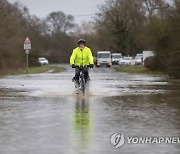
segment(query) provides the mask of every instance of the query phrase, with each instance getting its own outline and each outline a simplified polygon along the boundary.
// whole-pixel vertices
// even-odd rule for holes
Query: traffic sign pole
[[[26,71],[28,75],[29,61],[29,52],[31,49],[31,42],[29,38],[27,36],[24,42],[24,48],[26,56],[26,68],[27,70]]]
[[[29,70],[28,72],[29,66],[29,50],[24,51],[26,52],[26,72],[28,75]]]

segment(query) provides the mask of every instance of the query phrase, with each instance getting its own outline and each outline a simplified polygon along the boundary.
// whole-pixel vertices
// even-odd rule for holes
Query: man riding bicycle
[[[93,58],[92,54],[91,49],[85,46],[86,45],[86,41],[84,39],[80,39],[78,42],[78,47],[74,49],[70,58],[70,63],[73,69],[74,67],[75,69],[75,77],[72,79],[75,80],[79,85],[79,79],[81,68],[82,67],[84,67],[84,74],[85,79],[86,83],[89,77],[89,75],[88,71],[89,67],[91,68],[93,68],[94,65]],[[86,67],[87,65],[88,67]]]

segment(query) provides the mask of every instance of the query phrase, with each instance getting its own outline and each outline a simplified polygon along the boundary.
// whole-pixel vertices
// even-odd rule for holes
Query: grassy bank
[[[165,75],[161,72],[156,71],[152,71],[142,66],[120,66],[115,68],[116,70],[116,71],[121,72],[132,73],[137,74],[141,74],[156,75]]]
[[[7,75],[14,75],[29,74],[35,74],[47,72],[49,71],[51,73],[56,73],[64,71],[65,69],[61,67],[51,66],[42,66],[38,67],[30,67],[28,70],[28,74],[26,68],[22,69],[15,70],[10,72],[7,72],[6,76]]]

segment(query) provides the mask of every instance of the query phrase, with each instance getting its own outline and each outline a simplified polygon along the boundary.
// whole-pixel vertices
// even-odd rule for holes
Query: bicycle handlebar
[[[74,66],[71,68],[78,68],[76,67],[81,68],[87,68],[87,67],[91,68],[91,65],[79,66],[77,66],[73,65],[75,66],[71,65]]]
[[[90,67],[90,65],[87,65],[83,66],[74,66],[76,67],[83,68]]]

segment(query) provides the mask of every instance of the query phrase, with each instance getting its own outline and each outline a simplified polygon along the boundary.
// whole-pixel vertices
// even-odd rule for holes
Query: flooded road
[[[114,149],[110,142],[110,138],[113,133],[119,132],[123,132],[127,138],[129,136],[144,137],[180,137],[180,81],[172,81],[165,77],[129,74],[127,73],[116,73],[113,68],[95,68],[90,71],[91,80],[88,86],[84,98],[80,93],[77,96],[74,84],[70,81],[75,71],[66,65],[62,65],[66,67],[66,71],[61,73],[46,73],[35,75],[10,76],[5,78],[0,78],[0,154],[92,154],[96,154],[100,153],[109,154],[180,154],[180,144],[129,144],[126,142],[121,148]]]

